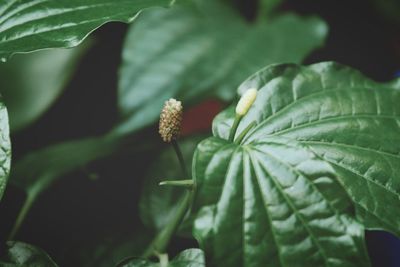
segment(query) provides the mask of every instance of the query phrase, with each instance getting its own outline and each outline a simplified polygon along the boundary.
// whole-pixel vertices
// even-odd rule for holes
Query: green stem
[[[230,130],[229,137],[229,141],[233,142],[238,126],[242,118],[242,116],[241,116],[237,114],[236,114],[233,124]]]
[[[248,132],[256,125],[256,122],[254,121],[248,125],[239,135],[234,142],[237,144],[240,144],[243,139]]]
[[[33,194],[28,194],[26,199],[17,217],[13,227],[9,235],[8,239],[9,241],[13,240],[15,236],[19,230],[26,216],[34,202],[36,198]]]
[[[169,186],[184,187],[188,189],[193,189],[194,182],[192,181],[194,180],[166,180],[168,181],[163,181],[159,183],[159,185],[164,186]]]
[[[155,238],[143,255],[144,258],[148,258],[152,256],[152,255],[156,255],[164,253],[172,237],[178,228],[187,212],[189,208],[192,197],[192,191],[188,190],[182,199],[175,215],[171,220],[165,227]]]
[[[189,178],[188,172],[186,168],[186,166],[183,155],[179,146],[178,142],[176,140],[172,140],[172,145],[175,151],[180,164],[180,166],[182,170],[183,174],[186,177],[184,178]]]

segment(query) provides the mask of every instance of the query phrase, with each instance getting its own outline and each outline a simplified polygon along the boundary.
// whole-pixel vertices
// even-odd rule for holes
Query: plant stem
[[[188,170],[187,172],[186,166],[183,155],[179,146],[178,142],[176,140],[172,140],[172,145],[175,151],[180,164],[180,166],[182,170],[183,174],[185,178],[190,178],[190,176],[188,174]]]
[[[36,197],[32,194],[28,194],[22,207],[17,217],[13,227],[9,235],[8,239],[9,241],[13,240],[18,231],[22,224],[26,216],[34,202],[35,198]]]
[[[230,130],[229,137],[229,141],[233,142],[238,126],[242,118],[242,116],[241,116],[237,114],[236,114],[233,124]]]
[[[158,184],[161,186],[169,186],[184,187],[188,189],[193,189],[194,184],[193,180],[189,179],[191,180],[171,180],[163,181]]]
[[[143,255],[144,258],[148,258],[153,255],[156,255],[164,253],[174,233],[175,233],[187,212],[189,208],[192,197],[192,191],[187,190],[183,198],[182,199],[175,215],[171,220],[165,227],[155,238]]]
[[[256,122],[254,121],[248,125],[239,135],[234,142],[237,144],[240,144],[243,139],[248,132],[256,125]]]

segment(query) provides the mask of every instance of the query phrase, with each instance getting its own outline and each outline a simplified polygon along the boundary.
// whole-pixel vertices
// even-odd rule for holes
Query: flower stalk
[[[242,96],[239,101],[235,109],[235,118],[229,134],[229,141],[233,142],[236,134],[237,129],[241,120],[247,113],[250,108],[254,102],[256,98],[258,90],[254,88],[251,88],[246,91]]]

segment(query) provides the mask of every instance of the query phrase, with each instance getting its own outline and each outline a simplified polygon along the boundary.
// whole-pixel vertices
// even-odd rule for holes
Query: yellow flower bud
[[[240,116],[244,116],[248,111],[254,102],[256,98],[257,94],[257,89],[253,88],[252,89],[248,89],[242,96],[239,101],[236,107],[236,114]]]
[[[176,140],[180,133],[182,118],[183,108],[181,102],[175,99],[171,98],[165,102],[165,103],[160,115],[159,128],[159,132],[163,140],[168,143],[172,141],[172,140]]]

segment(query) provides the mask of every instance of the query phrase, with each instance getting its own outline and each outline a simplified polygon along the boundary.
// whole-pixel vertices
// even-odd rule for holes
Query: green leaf
[[[400,210],[400,159],[399,155],[400,99],[399,80],[386,84],[381,84],[371,81],[355,70],[335,63],[321,63],[306,67],[290,64],[277,65],[265,68],[251,77],[238,88],[241,93],[250,88],[259,89],[256,101],[240,122],[235,138],[253,121],[258,124],[247,133],[240,144],[232,143],[227,141],[235,115],[233,107],[227,109],[215,118],[213,126],[214,137],[205,140],[198,146],[194,160],[193,173],[198,189],[195,204],[198,214],[195,222],[194,233],[201,243],[211,264],[222,266],[232,266],[236,261],[245,266],[369,266],[363,242],[364,226],[356,221],[352,209],[354,203],[359,217],[366,227],[384,229],[399,234],[400,217],[395,211]]]
[[[51,48],[72,47],[77,45],[93,31],[107,22],[112,21],[119,21],[129,23],[135,18],[140,10],[154,6],[168,6],[172,0],[121,0],[117,1],[109,0],[59,0],[55,1],[45,0],[0,0],[0,57],[4,61],[6,58],[15,53],[24,53],[47,48]]]
[[[79,60],[91,44],[87,42],[73,49],[56,49],[41,51],[29,54],[15,56],[9,62],[0,65],[0,74],[8,79],[0,79],[0,90],[9,111],[10,121],[10,127],[12,131],[18,131],[32,123],[41,116],[60,95],[71,77],[76,67]]]
[[[10,170],[11,158],[11,143],[9,133],[9,126],[7,110],[2,100],[0,98],[0,201],[2,197],[7,183]]]
[[[22,266],[27,267],[57,267],[57,264],[42,250],[29,244],[21,242],[15,241],[10,241],[6,243],[7,247],[7,250],[5,254],[5,258],[0,260],[1,266],[6,267],[18,267]]]
[[[399,79],[387,84],[380,84],[370,80],[357,71],[334,63],[323,63],[305,67],[286,65],[267,68],[256,74],[244,83],[239,89],[242,93],[248,87],[264,88],[265,94],[259,97],[265,101],[263,105],[258,104],[242,123],[246,125],[251,117],[259,122],[259,126],[248,135],[246,142],[269,135],[280,136],[296,140],[309,147],[322,158],[333,166],[340,181],[357,206],[358,214],[367,227],[384,229],[400,236],[400,216],[394,211],[400,209],[400,159],[399,155],[400,109],[398,102],[400,98],[400,88]],[[381,223],[372,222],[372,218]]]
[[[191,179],[191,177],[185,177],[182,173],[180,165],[174,150],[171,145],[165,149],[149,168],[149,170],[143,180],[143,187],[139,204],[140,217],[146,226],[159,231],[164,228],[176,213],[180,202],[184,196],[184,189],[171,186],[160,186],[159,182],[168,180]],[[192,160],[195,149],[197,145],[203,138],[203,136],[196,136],[180,140],[179,143],[188,171],[192,164]],[[191,233],[192,218],[186,218],[180,228],[185,233]]]
[[[368,266],[368,259],[364,250],[363,237],[363,227],[352,218],[351,206],[345,193],[335,179],[334,172],[330,165],[322,161],[305,147],[297,142],[285,138],[273,137],[260,139],[241,145],[231,143],[219,137],[212,137],[202,142],[198,147],[194,161],[194,175],[198,188],[195,205],[198,211],[194,226],[194,234],[205,251],[208,263],[213,266],[277,266]]]
[[[187,249],[178,254],[173,260],[168,263],[168,267],[205,267],[204,252],[199,249]],[[161,267],[163,266],[159,263],[150,262],[150,261],[142,259],[135,259],[121,266],[124,267]]]
[[[303,18],[290,14],[281,16],[268,23],[249,24],[233,10],[215,1],[198,1],[196,7],[176,6],[170,9],[154,9],[143,12],[129,31],[123,50],[119,82],[119,104],[122,116],[122,123],[114,130],[119,133],[130,132],[150,124],[157,119],[164,101],[171,97],[177,97],[187,105],[191,104],[211,95],[215,95],[224,100],[231,100],[235,95],[235,89],[241,81],[262,67],[272,63],[285,62],[300,62],[313,50],[321,46],[327,33],[327,25],[318,18]]]

